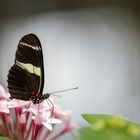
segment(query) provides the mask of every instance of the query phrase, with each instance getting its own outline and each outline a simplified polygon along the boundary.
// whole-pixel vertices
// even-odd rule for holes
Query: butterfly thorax
[[[42,102],[44,101],[42,100],[48,99],[50,96],[51,95],[47,93],[43,95],[38,93],[39,92],[34,93],[34,91],[29,99],[30,100],[34,103],[32,104],[38,104]]]

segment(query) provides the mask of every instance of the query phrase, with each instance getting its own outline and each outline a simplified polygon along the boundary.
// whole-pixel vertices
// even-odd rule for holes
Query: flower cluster
[[[8,139],[17,140],[55,140],[65,133],[70,132],[75,128],[74,124],[71,122],[70,113],[68,112],[63,112],[59,106],[55,105],[53,111],[52,109],[46,100],[39,104],[34,105],[30,102],[17,100],[16,99],[10,100],[8,95],[5,91],[1,85],[0,86],[0,136],[4,136],[10,138]],[[58,123],[62,125],[59,125],[60,129],[54,133],[54,129]]]

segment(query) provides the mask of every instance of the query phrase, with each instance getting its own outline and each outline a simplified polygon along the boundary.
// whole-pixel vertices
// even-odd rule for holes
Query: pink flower
[[[33,113],[34,115],[38,115],[36,114],[41,113],[50,109],[51,109],[51,108],[46,101],[41,102],[43,103],[38,104],[34,104],[30,102],[30,105],[27,110],[25,109],[24,111],[29,111]]]
[[[0,84],[0,100],[8,100],[10,96],[10,94],[5,92],[5,90]]]
[[[35,123],[40,124],[42,124],[51,131],[52,131],[52,124],[55,124],[62,123],[62,121],[58,119],[54,118],[51,118],[51,112],[49,111],[47,112],[39,113],[35,116],[31,117],[34,119]]]
[[[52,106],[51,108],[46,101],[43,101],[42,103],[34,105],[34,103],[17,100],[16,99],[10,100],[5,92],[5,91],[1,85],[0,88],[0,135],[3,136],[10,138],[8,139],[29,140],[54,140],[66,133],[70,132],[74,129],[74,125],[71,122],[70,114],[66,112],[62,111],[60,107],[56,105],[54,105],[54,110],[52,110]],[[57,127],[55,126],[60,127],[59,131],[51,131],[53,130]],[[62,123],[61,124],[61,125],[58,124]]]
[[[8,102],[5,100],[1,100],[0,103],[0,112],[10,113],[8,112],[10,112],[8,106]]]
[[[65,119],[64,117],[65,123],[62,129],[53,137],[52,138],[51,140],[55,140],[61,136],[62,135],[66,133],[71,132],[78,128],[74,123],[72,123],[70,116],[70,112],[67,112],[65,115]]]
[[[10,112],[9,109],[14,107],[26,105],[28,102],[17,100],[14,99],[12,100],[9,99],[10,95],[10,94],[5,92],[4,88],[0,85],[0,112],[1,112],[9,113]]]

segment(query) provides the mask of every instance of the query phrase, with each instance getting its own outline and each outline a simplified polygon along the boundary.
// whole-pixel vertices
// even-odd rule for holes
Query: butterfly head
[[[33,92],[30,98],[30,99],[33,103],[34,104],[38,104],[42,102],[44,101],[42,100],[48,99],[50,96],[51,95],[47,93],[42,95],[43,94],[39,94],[38,92],[35,93]]]

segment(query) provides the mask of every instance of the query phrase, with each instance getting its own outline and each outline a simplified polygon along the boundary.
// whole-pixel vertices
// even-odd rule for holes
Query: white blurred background
[[[23,35],[30,33],[34,33],[39,37],[42,44],[45,64],[45,82],[44,93],[79,86],[78,90],[62,93],[62,98],[55,98],[55,102],[60,105],[65,110],[70,110],[72,113],[72,119],[76,124],[81,126],[86,125],[80,114],[85,113],[103,113],[120,114],[132,120],[140,122],[140,38],[140,32],[139,27],[140,23],[139,18],[140,17],[139,2],[130,0],[121,2],[117,0],[113,2],[108,0],[90,1],[79,0],[71,1],[57,0],[53,2],[51,1],[36,1],[31,0],[21,1],[16,0],[11,2],[7,1],[0,1],[0,66],[0,82],[6,89],[7,83],[7,75],[10,68],[13,65],[18,42]],[[69,135],[64,136],[59,140],[72,139]]]

